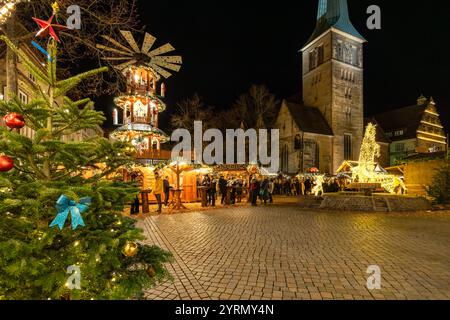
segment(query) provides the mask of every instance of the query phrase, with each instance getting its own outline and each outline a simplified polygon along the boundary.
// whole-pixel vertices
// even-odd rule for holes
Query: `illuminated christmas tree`
[[[375,169],[377,164],[376,160],[380,157],[380,147],[376,141],[376,125],[369,123],[366,129],[361,148],[358,166],[353,171],[353,175],[354,179],[361,183],[368,183],[376,181],[375,173]]]
[[[61,137],[100,126],[105,119],[102,113],[95,111],[90,100],[71,101],[66,95],[82,81],[108,69],[100,68],[63,80],[57,78],[57,38],[51,33],[47,49],[49,57],[45,68],[37,64],[5,37],[0,37],[19,57],[32,75],[49,90],[44,90],[36,83],[31,88],[37,99],[25,105],[18,99],[0,102],[0,113],[9,127],[0,128],[0,240],[0,299],[126,299],[139,297],[143,291],[169,275],[162,264],[170,260],[170,254],[157,247],[138,244],[144,237],[142,231],[134,227],[136,221],[122,216],[123,209],[139,191],[133,186],[122,182],[107,180],[108,176],[132,160],[127,153],[128,144],[120,141],[112,143],[100,136],[81,142],[63,142]],[[36,132],[34,139],[22,136],[15,130],[26,125]],[[90,178],[86,178],[86,171],[96,172]],[[76,276],[71,283],[71,275]]]

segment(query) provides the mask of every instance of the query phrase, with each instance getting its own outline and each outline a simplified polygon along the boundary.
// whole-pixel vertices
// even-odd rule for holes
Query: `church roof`
[[[375,115],[373,118],[375,118],[378,124],[382,127],[385,132],[392,132],[400,130],[404,130],[404,134],[401,136],[397,136],[397,138],[394,134],[391,140],[396,141],[401,140],[412,139],[417,137],[417,130],[418,130],[424,115],[427,105],[424,104],[420,105],[415,105],[394,110]]]
[[[316,27],[312,35],[307,42],[306,45],[310,43],[331,28],[337,29],[351,35],[364,41],[366,40],[356,29],[351,22],[349,17],[347,0],[319,0],[319,4]]]
[[[333,136],[333,131],[320,111],[320,110],[314,107],[308,107],[300,103],[294,102],[289,98],[285,103],[290,113],[297,125],[303,132],[310,133]]]

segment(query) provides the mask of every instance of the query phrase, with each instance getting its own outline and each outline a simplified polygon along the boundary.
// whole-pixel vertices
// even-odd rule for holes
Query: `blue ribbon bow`
[[[79,226],[85,226],[84,222],[82,218],[81,214],[87,211],[92,200],[90,197],[81,198],[79,203],[71,199],[65,195],[62,195],[59,199],[56,204],[56,209],[58,210],[58,214],[50,225],[52,227],[58,226],[60,230],[62,230],[68,217],[69,213],[71,213],[72,229],[75,230]]]

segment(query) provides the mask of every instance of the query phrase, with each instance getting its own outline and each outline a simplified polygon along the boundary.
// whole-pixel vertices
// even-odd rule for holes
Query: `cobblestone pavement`
[[[148,237],[147,243],[160,245],[174,254],[174,262],[166,266],[176,280],[159,285],[145,293],[148,299],[219,299],[230,300],[249,299],[253,300],[326,299],[450,299],[450,213],[378,214],[369,214],[302,211],[294,207],[272,207],[246,207],[182,214],[153,216],[139,222],[139,226],[144,229]],[[366,286],[368,276],[366,272],[369,265],[379,265],[382,273],[382,289],[369,291]]]

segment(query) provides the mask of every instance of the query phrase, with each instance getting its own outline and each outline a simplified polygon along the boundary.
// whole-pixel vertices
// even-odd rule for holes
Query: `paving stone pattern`
[[[343,213],[316,211],[302,211],[295,207],[270,206],[254,208],[246,207],[170,215],[151,216],[139,223],[148,237],[147,243],[156,244],[172,252],[175,259],[167,268],[174,278],[174,282],[166,282],[146,292],[146,298],[155,300],[170,299],[195,300],[208,299],[241,300],[297,300],[308,299],[319,300],[338,299],[450,299],[450,213],[409,213],[396,214],[374,213]],[[382,290],[368,290],[366,286],[368,276],[366,272],[369,265],[379,265],[382,273]]]

